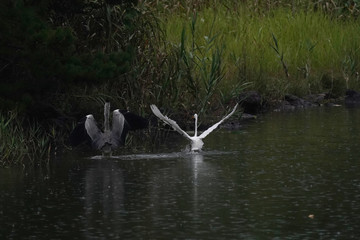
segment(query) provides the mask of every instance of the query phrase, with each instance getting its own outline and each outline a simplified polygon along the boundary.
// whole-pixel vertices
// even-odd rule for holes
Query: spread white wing
[[[236,104],[232,111],[221,120],[209,128],[200,135],[199,134],[199,138],[203,139],[204,138],[214,130],[223,122],[231,116],[235,111],[238,105],[239,104]]]
[[[177,123],[173,120],[169,118],[168,117],[163,115],[156,106],[152,104],[151,106],[150,104],[151,109],[155,116],[156,116],[167,124],[169,125],[176,131],[182,135],[188,138],[188,139],[192,139],[191,138],[185,131],[181,129]]]

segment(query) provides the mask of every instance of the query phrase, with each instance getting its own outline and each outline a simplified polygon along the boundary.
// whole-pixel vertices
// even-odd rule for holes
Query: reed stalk
[[[18,115],[14,112],[10,112],[5,114],[0,114],[0,166],[13,165],[25,165],[23,166],[48,163],[50,156],[52,137],[44,131],[44,129],[37,124],[32,124],[18,117]]]
[[[223,4],[218,4],[216,10],[211,7],[204,7],[197,11],[196,33],[192,34],[193,29],[184,31],[182,26],[189,22],[189,15],[167,15],[163,26],[165,30],[168,42],[175,44],[179,42],[191,53],[191,46],[203,46],[199,52],[205,52],[204,36],[209,36],[209,32],[216,33],[216,37],[211,44],[221,50],[221,61],[223,76],[216,88],[225,93],[229,93],[231,88],[239,84],[239,81],[252,83],[251,87],[269,98],[280,98],[289,93],[302,96],[307,94],[332,91],[340,94],[346,88],[360,89],[358,78],[360,54],[360,25],[359,21],[335,18],[321,10],[313,10],[314,5],[309,1],[293,1],[293,4],[298,4],[295,11],[279,2],[273,1],[266,1],[272,4],[265,6],[255,6],[253,1],[250,5],[242,4],[236,4],[232,1],[227,1]],[[208,76],[201,68],[192,68],[192,76]],[[331,89],[324,78],[332,77],[333,84]],[[191,35],[190,39],[178,39],[180,35]],[[255,11],[257,7],[268,11],[260,13]],[[211,54],[207,59],[216,59]]]

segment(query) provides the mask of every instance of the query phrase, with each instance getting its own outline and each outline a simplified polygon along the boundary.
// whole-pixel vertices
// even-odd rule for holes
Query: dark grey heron
[[[85,141],[91,144],[93,148],[100,150],[107,155],[111,154],[113,150],[125,144],[126,136],[129,130],[134,130],[146,128],[148,125],[148,121],[144,118],[133,113],[129,112],[125,110],[121,110],[117,109],[113,111],[112,122],[112,127],[110,130],[110,103],[106,102],[104,106],[104,131],[102,132],[98,127],[95,119],[92,114],[87,115],[82,119],[78,123],[70,135],[70,142],[72,146],[76,146],[80,144]]]
[[[176,131],[185,137],[189,140],[190,140],[191,150],[192,151],[201,151],[202,148],[204,144],[205,143],[201,140],[203,139],[214,130],[224,121],[230,117],[235,111],[238,105],[239,104],[236,104],[232,111],[227,115],[220,120],[220,121],[213,125],[201,134],[198,137],[197,133],[198,115],[194,114],[195,121],[194,136],[191,136],[179,127],[179,125],[173,120],[163,115],[155,105],[150,106],[152,111],[156,116],[167,124],[169,125]]]

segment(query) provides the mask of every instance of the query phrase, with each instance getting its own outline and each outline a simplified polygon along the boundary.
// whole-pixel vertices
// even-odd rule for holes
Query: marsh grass
[[[346,88],[359,88],[358,74],[359,70],[360,28],[360,22],[353,20],[341,20],[332,17],[321,11],[307,11],[297,9],[296,13],[290,8],[280,7],[269,10],[266,14],[258,14],[243,5],[239,5],[236,9],[220,5],[216,8],[204,8],[197,12],[197,26],[194,33],[189,25],[192,21],[191,16],[185,15],[167,15],[163,24],[169,44],[181,44],[186,46],[186,51],[190,51],[193,45],[200,46],[204,44],[210,32],[217,34],[212,44],[216,46],[222,46],[220,58],[224,78],[218,86],[221,91],[227,92],[241,83],[251,82],[253,88],[271,98],[280,98],[287,93],[302,95],[327,91],[339,93]],[[184,43],[183,34],[194,36],[193,39],[187,39]],[[324,78],[337,84],[324,84]],[[211,59],[210,52],[206,57]]]
[[[15,112],[11,112],[4,114],[0,114],[0,166],[13,165],[31,165],[48,163],[52,147],[52,143],[55,137],[55,132],[47,133],[40,125],[28,122],[24,119],[19,118]]]
[[[183,27],[181,35],[180,53],[185,73],[186,71],[186,84],[191,91],[191,95],[195,101],[195,104],[200,106],[198,110],[199,114],[205,112],[210,101],[218,85],[224,77],[224,67],[222,62],[223,46],[217,43],[216,45],[217,33],[214,33],[212,27],[216,19],[214,18],[209,30],[202,42],[196,42],[197,24],[197,16],[196,14],[192,17],[190,29],[190,47],[187,46],[187,41],[186,28]]]
[[[194,113],[205,114],[213,113],[230,106],[244,89],[258,90],[265,98],[278,99],[289,93],[295,94],[300,96],[313,93],[326,92],[336,95],[343,95],[346,88],[359,89],[360,29],[358,1],[323,0],[319,1],[305,0],[283,1],[217,0],[145,1],[129,8],[117,4],[103,5],[106,7],[84,8],[87,12],[58,25],[69,25],[79,38],[78,50],[93,60],[89,68],[97,71],[82,75],[82,67],[87,68],[81,64],[73,66],[80,68],[78,75],[71,75],[75,80],[62,91],[55,92],[47,98],[61,112],[72,117],[74,121],[61,130],[52,127],[45,129],[37,124],[32,124],[17,115],[0,113],[0,152],[1,156],[0,165],[47,162],[54,142],[67,137],[60,136],[64,131],[69,133],[78,119],[91,112],[101,120],[103,116],[103,103],[107,100],[117,108],[127,109],[145,117],[150,115],[149,104],[154,103],[166,109],[177,109],[170,113],[177,115],[177,119],[186,119]],[[118,65],[109,60],[104,65],[100,63],[112,57],[120,57]],[[136,141],[136,136],[128,141],[129,146]],[[98,4],[103,1],[92,1]],[[50,19],[64,19],[54,17]]]
[[[288,93],[299,95],[321,92],[330,92],[340,94],[346,88],[358,88],[359,30],[359,22],[352,19],[338,18],[328,12],[339,8],[340,4],[328,5],[335,1],[322,1],[315,3],[309,0],[292,1],[288,3],[281,1],[231,1],[202,0],[196,1],[184,0],[180,1],[142,1],[132,10],[124,14],[116,5],[101,11],[102,20],[93,25],[106,26],[103,34],[97,35],[99,43],[106,41],[106,53],[131,45],[138,46],[134,50],[136,56],[131,62],[130,71],[119,75],[100,85],[86,89],[81,94],[75,93],[71,98],[71,104],[63,109],[71,109],[87,107],[88,111],[95,113],[104,100],[108,99],[119,107],[126,108],[142,115],[148,114],[150,102],[164,107],[177,109],[181,112],[208,112],[210,107],[216,109],[220,106],[225,106],[246,88],[257,90],[268,98],[281,98]],[[125,21],[131,15],[133,23],[129,26],[120,23]],[[132,33],[128,38],[125,33]]]

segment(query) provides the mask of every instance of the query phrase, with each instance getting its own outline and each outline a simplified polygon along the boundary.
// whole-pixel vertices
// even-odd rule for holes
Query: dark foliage
[[[135,14],[131,5],[135,1],[99,1],[95,4],[82,0],[69,0],[59,1],[51,0],[9,1],[0,2],[0,110],[8,110],[16,108],[21,112],[27,113],[40,103],[48,102],[55,93],[63,93],[73,86],[81,84],[97,84],[102,81],[114,79],[115,77],[128,71],[134,56],[134,47],[128,42],[123,43],[119,38],[115,39],[118,44],[114,48],[112,32],[106,28],[105,33],[100,28],[112,19],[106,16],[106,8],[111,4],[120,4],[119,8],[129,8],[128,12]],[[118,19],[117,25],[125,28],[131,28],[132,22],[125,18]],[[94,27],[85,27],[86,23],[91,23]],[[123,34],[131,34],[124,30]]]

